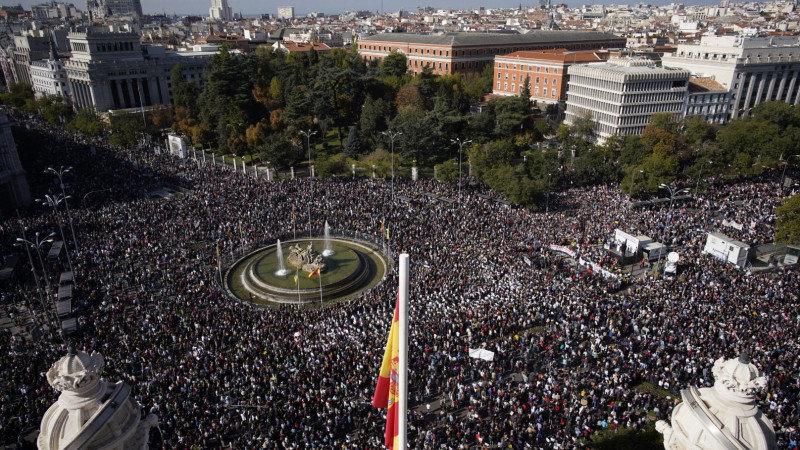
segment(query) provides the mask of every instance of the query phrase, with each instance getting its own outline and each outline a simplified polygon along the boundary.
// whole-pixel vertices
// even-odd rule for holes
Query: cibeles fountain
[[[668,450],[769,450],[776,449],[775,433],[771,423],[757,407],[755,395],[767,387],[767,380],[751,362],[748,353],[744,352],[740,357],[726,360],[722,357],[715,361],[712,372],[715,378],[714,387],[698,389],[692,386],[681,391],[682,402],[673,409],[670,424],[664,421],[657,421],[655,429],[664,435],[664,447]]]
[[[240,300],[261,304],[307,304],[349,298],[380,283],[389,271],[389,264],[380,244],[367,240],[331,236],[331,229],[326,220],[323,236],[300,239],[277,240],[277,244],[262,247],[240,258],[224,271],[223,283],[227,294]],[[284,249],[288,249],[288,256],[284,256]],[[316,250],[323,247],[322,253]]]

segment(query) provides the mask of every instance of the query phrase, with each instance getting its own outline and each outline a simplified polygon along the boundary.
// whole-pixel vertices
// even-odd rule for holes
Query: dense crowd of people
[[[218,286],[216,247],[226,261],[252,247],[324,227],[325,220],[335,229],[385,240],[380,224],[388,226],[391,254],[410,253],[411,263],[409,354],[409,445],[413,448],[580,448],[594,432],[645,425],[667,417],[685,385],[711,386],[713,360],[748,350],[770,382],[758,403],[776,428],[779,448],[797,448],[800,398],[800,275],[793,268],[752,275],[701,253],[706,231],[719,230],[748,243],[770,242],[774,233],[774,209],[787,194],[771,179],[731,184],[720,180],[690,200],[631,209],[617,185],[574,189],[551,195],[548,214],[506,206],[476,184],[466,187],[455,204],[428,194],[458,199],[456,188],[430,180],[395,180],[393,203],[387,182],[365,178],[283,179],[270,182],[232,171],[229,166],[185,162],[151,148],[124,149],[54,129],[33,120],[15,119],[50,143],[32,163],[31,189],[40,196],[53,189],[52,176],[38,173],[47,165],[70,164],[71,211],[77,242],[73,241],[78,329],[67,338],[75,348],[105,355],[107,378],[126,380],[146,412],[158,414],[164,448],[381,448],[385,412],[370,405],[396,296],[396,275],[356,299],[319,308],[262,308],[228,298]],[[3,289],[3,304],[34,311],[26,334],[0,330],[0,350],[9,363],[0,366],[0,443],[25,447],[24,433],[34,430],[58,394],[46,384],[45,370],[66,352],[66,341],[45,322],[35,283],[26,270]],[[608,256],[601,250],[616,228],[661,240],[681,254],[680,274],[674,281],[646,276],[621,283],[587,271],[548,246],[567,245],[583,258],[599,262]],[[54,232],[58,221],[50,208],[33,208],[21,216],[4,218],[0,243],[4,255],[21,233]],[[469,358],[469,347],[495,351],[494,362]],[[181,190],[165,199],[148,194],[165,184]],[[743,229],[720,229],[722,219],[747,224]]]

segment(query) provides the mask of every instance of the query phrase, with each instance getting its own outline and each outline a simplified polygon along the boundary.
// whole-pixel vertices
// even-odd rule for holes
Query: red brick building
[[[416,74],[428,66],[434,73],[443,74],[481,72],[486,64],[492,64],[495,57],[505,55],[513,52],[561,48],[574,51],[581,50],[594,50],[625,47],[626,40],[611,33],[592,31],[552,31],[538,30],[523,34],[455,33],[440,35],[425,35],[402,33],[385,33],[372,36],[358,41],[358,53],[368,61],[381,60],[393,51],[403,52],[407,58],[408,70]]]
[[[567,84],[567,68],[572,65],[606,61],[610,54],[617,54],[606,50],[586,50],[570,51],[564,48],[533,51],[520,51],[501,56],[495,57],[494,70],[493,93],[506,96],[519,95],[524,88],[525,80],[529,79],[530,98],[534,101],[548,103],[553,103],[566,101]]]

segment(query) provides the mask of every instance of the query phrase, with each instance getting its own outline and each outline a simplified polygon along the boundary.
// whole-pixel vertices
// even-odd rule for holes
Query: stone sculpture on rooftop
[[[712,372],[715,378],[714,387],[698,389],[692,386],[681,391],[682,402],[673,409],[670,425],[664,421],[657,421],[656,429],[664,435],[664,446],[668,450],[776,450],[775,433],[771,423],[757,407],[755,395],[767,386],[767,380],[750,361],[748,353],[744,352],[739,358],[728,359],[720,358],[714,363]]]

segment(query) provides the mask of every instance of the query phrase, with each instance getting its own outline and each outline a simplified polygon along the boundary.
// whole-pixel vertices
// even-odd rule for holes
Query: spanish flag
[[[315,275],[319,276],[320,274],[320,268],[318,267],[313,270],[313,271],[309,273],[308,277],[311,278]]]
[[[399,374],[398,370],[399,360],[399,298],[396,306],[390,331],[373,400],[373,406],[377,408],[387,408],[387,419],[385,431],[385,445],[391,450],[399,450],[398,439],[399,428],[398,411],[398,402]]]

